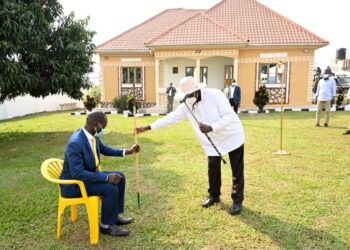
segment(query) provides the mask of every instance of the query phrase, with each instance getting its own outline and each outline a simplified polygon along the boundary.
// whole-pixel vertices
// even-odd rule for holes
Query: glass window
[[[192,76],[193,78],[194,74],[194,67],[186,67],[185,71],[186,69],[186,76]]]
[[[142,83],[142,71],[141,67],[123,67],[122,70],[122,83],[128,84],[137,83]]]
[[[128,83],[129,81],[128,68],[122,68],[123,76],[123,83]]]
[[[208,80],[208,67],[201,67],[200,70],[200,82],[207,82]]]
[[[279,64],[261,64],[260,66],[259,79],[259,83],[262,84],[282,84],[285,80],[285,74],[284,76],[286,66],[283,64],[279,66],[277,65]]]
[[[231,65],[225,65],[225,80],[232,80],[233,78],[233,66]]]
[[[141,83],[142,82],[141,69],[142,68],[138,67],[136,69],[136,83]]]

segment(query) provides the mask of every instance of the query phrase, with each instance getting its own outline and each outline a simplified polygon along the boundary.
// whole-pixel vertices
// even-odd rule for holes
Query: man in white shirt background
[[[349,105],[350,103],[350,87],[347,94],[347,100],[346,105]],[[349,122],[348,129],[342,134],[345,135],[350,135],[350,124]]]
[[[221,175],[221,158],[216,151],[205,135],[208,134],[214,144],[222,155],[227,154],[229,155],[232,172],[232,187],[231,196],[233,203],[229,211],[230,214],[236,215],[241,212],[244,195],[244,134],[243,127],[236,113],[234,112],[224,94],[220,90],[216,89],[204,88],[206,83],[196,83],[193,77],[185,77],[180,82],[181,93],[188,96],[187,103],[194,114],[200,122],[200,126],[183,102],[175,111],[145,127],[138,127],[135,132],[139,133],[164,127],[168,125],[178,123],[185,119],[188,119],[193,128],[200,143],[208,158],[209,196],[206,201],[201,206],[207,208],[220,201]]]
[[[324,73],[323,78],[319,80],[316,93],[317,102],[316,123],[316,127],[320,127],[320,118],[322,111],[323,108],[325,108],[325,119],[324,126],[328,128],[330,117],[331,101],[335,98],[336,94],[336,83],[334,79],[331,75],[331,71],[327,68]]]

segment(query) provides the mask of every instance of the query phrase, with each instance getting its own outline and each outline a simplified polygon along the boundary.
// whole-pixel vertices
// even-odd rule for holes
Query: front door
[[[136,100],[144,100],[143,77],[142,67],[122,67],[121,70],[121,89],[120,94],[123,95],[128,95],[135,96]]]

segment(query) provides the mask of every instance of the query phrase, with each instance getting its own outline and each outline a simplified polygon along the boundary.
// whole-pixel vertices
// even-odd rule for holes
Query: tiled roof
[[[98,46],[96,51],[100,52],[107,51],[148,51],[147,46],[163,46],[228,44],[236,44],[249,42],[250,45],[289,45],[305,44],[321,46],[328,44],[328,42],[302,27],[260,3],[255,0],[223,0],[213,7],[207,10],[170,9],[166,10],[137,26]]]
[[[203,13],[199,13],[186,20],[163,33],[157,37],[147,42],[146,41],[146,45],[156,46],[157,45],[170,45],[174,46],[179,45],[206,44],[224,44],[243,43],[246,41],[243,37],[239,35],[234,33],[230,30],[210,18]]]
[[[251,44],[293,44],[302,43],[313,44],[328,43],[324,40],[297,24],[260,3],[255,0],[224,0],[205,12],[207,15],[236,32],[248,38]]]
[[[191,10],[179,8],[180,9],[170,9],[166,10],[135,27],[130,29],[123,33],[98,46],[96,50],[99,51],[103,51],[120,50],[124,51],[130,50],[149,51],[149,49],[144,46],[145,42],[157,36],[172,27],[202,10]]]

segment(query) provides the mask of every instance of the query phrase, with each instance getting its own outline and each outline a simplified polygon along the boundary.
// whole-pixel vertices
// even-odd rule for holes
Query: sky
[[[59,0],[63,7],[65,14],[74,12],[77,19],[90,17],[89,29],[96,32],[93,42],[98,45],[141,23],[168,8],[207,9],[217,4],[221,0]],[[349,20],[348,18],[350,6],[350,1],[346,0],[258,0],[258,1],[328,41],[329,45],[316,51],[315,56],[315,66],[319,66],[323,69],[334,61],[337,48],[347,48],[347,58],[350,58],[350,43]]]

